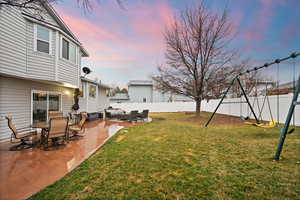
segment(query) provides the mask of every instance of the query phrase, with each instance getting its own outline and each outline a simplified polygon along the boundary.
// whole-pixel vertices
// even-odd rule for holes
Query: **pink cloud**
[[[272,19],[274,15],[274,11],[275,11],[274,7],[278,5],[284,5],[286,2],[286,0],[260,0],[261,7],[256,16],[253,20],[253,22],[243,33],[244,39],[245,39],[250,42],[260,42],[266,37],[266,33],[272,21]]]
[[[145,37],[148,37],[161,39],[165,26],[170,25],[173,21],[173,11],[166,1],[161,1],[153,6],[154,5],[145,4],[145,3],[138,6],[138,9],[132,10],[130,11],[131,17],[132,15],[131,22],[136,32],[139,33]]]
[[[293,44],[294,41],[295,43],[295,38],[299,37],[300,33],[300,27],[290,24],[285,27],[285,29],[281,32],[280,39],[281,46],[289,49]]]
[[[173,12],[167,1],[156,1],[150,3],[144,2],[129,5],[127,10],[123,10],[109,2],[104,6],[95,4],[93,13],[89,16],[81,16],[76,9],[70,9],[66,7],[57,9],[63,19],[90,54],[89,58],[95,66],[101,67],[106,66],[114,66],[120,68],[125,68],[130,65],[139,65],[143,68],[155,68],[157,65],[149,66],[144,64],[146,58],[156,61],[161,60],[164,56],[164,46],[163,35],[164,27],[172,22]]]

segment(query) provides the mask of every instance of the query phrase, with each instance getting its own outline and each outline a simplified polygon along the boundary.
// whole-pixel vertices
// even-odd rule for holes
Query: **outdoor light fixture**
[[[85,75],[84,76],[84,77],[92,72],[88,67],[83,67],[82,70]]]
[[[65,93],[66,95],[70,95],[71,94],[70,91],[66,90]]]

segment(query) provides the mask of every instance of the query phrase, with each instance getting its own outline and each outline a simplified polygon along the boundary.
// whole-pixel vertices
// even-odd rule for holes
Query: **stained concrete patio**
[[[119,122],[106,121],[96,120],[85,124],[86,129],[85,136],[76,140],[72,140],[65,146],[56,150],[48,151],[44,151],[37,147],[36,148],[19,151],[9,151],[10,143],[4,143],[0,144],[0,200],[12,200],[25,199],[31,196],[47,186],[53,183],[61,178],[76,167],[91,155],[104,144],[112,136],[117,132],[124,127],[133,126],[134,124]]]

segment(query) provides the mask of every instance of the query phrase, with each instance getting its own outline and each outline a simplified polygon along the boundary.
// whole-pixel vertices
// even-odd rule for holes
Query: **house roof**
[[[289,82],[287,82],[279,85],[278,87],[279,89],[294,88],[294,85],[296,85],[296,80],[295,82],[293,81]]]
[[[110,89],[111,87],[105,84],[102,84],[99,80],[99,82],[86,78],[82,76],[80,78],[82,79],[80,80],[91,83],[98,85],[98,86],[106,89]]]
[[[127,93],[116,93],[115,96],[110,97],[110,100],[129,100],[129,97]]]
[[[89,55],[87,51],[82,45],[78,39],[73,33],[70,29],[65,23],[59,15],[55,10],[52,5],[46,2],[45,1],[42,5],[49,13],[55,20],[60,27],[58,27],[43,20],[37,18],[29,14],[30,13],[23,12],[24,15],[38,21],[45,23],[50,26],[53,27],[53,26],[60,29],[65,34],[71,37],[77,45],[79,45],[84,57],[90,56]]]
[[[153,86],[153,81],[151,80],[130,80],[128,84],[128,86],[138,85],[141,86]]]

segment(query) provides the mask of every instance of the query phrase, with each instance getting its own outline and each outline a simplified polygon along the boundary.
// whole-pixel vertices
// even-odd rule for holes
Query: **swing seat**
[[[243,117],[245,116],[240,116],[240,119],[245,121],[248,120],[249,120],[249,116]]]
[[[266,128],[272,128],[277,127],[275,126],[279,123],[278,122],[277,120],[273,120],[268,123],[262,123],[258,124],[258,123],[245,122],[245,124],[252,125],[257,127]]]

